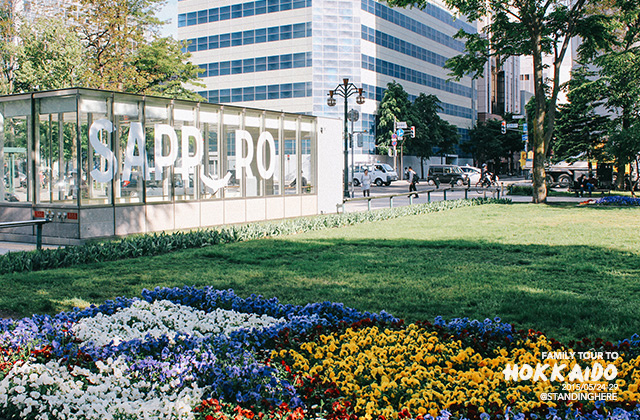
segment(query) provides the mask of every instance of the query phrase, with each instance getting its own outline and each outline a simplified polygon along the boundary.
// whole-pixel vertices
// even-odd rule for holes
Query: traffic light
[[[415,126],[412,126],[410,127],[411,131],[411,137],[414,138],[415,138],[416,134]]]
[[[507,122],[503,121],[501,123],[501,132],[502,134],[506,134],[506,123]]]

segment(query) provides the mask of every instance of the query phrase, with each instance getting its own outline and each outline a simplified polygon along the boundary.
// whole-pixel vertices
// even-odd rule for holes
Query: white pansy
[[[286,321],[282,318],[278,319],[264,315],[242,313],[231,310],[217,309],[209,313],[165,300],[150,303],[141,300],[133,303],[130,307],[121,309],[112,315],[105,315],[101,313],[92,318],[82,319],[73,326],[73,331],[77,338],[84,343],[92,342],[95,346],[103,346],[112,342],[116,345],[122,342],[137,339],[144,340],[147,335],[156,338],[165,335],[172,337],[178,332],[198,337],[202,337],[214,334],[226,334],[239,329],[263,328]]]
[[[96,420],[112,419],[116,413],[128,415],[132,418],[152,418],[193,419],[194,415],[191,409],[202,397],[203,391],[195,385],[181,388],[173,387],[163,387],[166,391],[161,391],[160,386],[145,382],[146,392],[141,393],[136,390],[137,378],[130,374],[127,363],[120,357],[108,363],[100,362],[101,368],[97,373],[77,367],[71,371],[64,365],[52,360],[45,364],[28,362],[20,365],[16,364],[0,383],[0,409],[10,407],[24,416],[43,420],[49,417],[43,413],[50,413],[57,418]],[[52,379],[52,383],[44,385],[41,378],[45,376]],[[111,373],[118,371],[123,374],[117,377]],[[34,417],[36,408],[39,415]]]

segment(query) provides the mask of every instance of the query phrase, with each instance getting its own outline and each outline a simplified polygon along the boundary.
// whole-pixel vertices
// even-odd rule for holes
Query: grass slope
[[[483,318],[497,316],[522,328],[534,328],[560,339],[593,338],[622,339],[640,331],[640,242],[637,238],[640,227],[640,209],[515,205],[488,205],[290,236],[177,252],[168,255],[39,272],[0,276],[0,290],[8,291],[0,295],[0,310],[18,315],[56,311],[103,301],[121,295],[138,296],[142,288],[161,286],[210,285],[219,288],[232,288],[243,297],[253,293],[278,297],[286,303],[304,303],[327,300],[340,302],[362,310],[379,311],[383,309],[408,320],[432,320],[435,316]]]

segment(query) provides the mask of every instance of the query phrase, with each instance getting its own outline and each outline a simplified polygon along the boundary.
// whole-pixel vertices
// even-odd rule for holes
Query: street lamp
[[[349,198],[349,187],[348,154],[349,144],[348,127],[347,123],[348,119],[348,98],[357,93],[356,103],[360,105],[364,104],[365,98],[363,95],[363,89],[356,87],[353,83],[349,83],[349,78],[344,78],[343,83],[338,85],[335,89],[329,91],[327,102],[328,106],[332,107],[336,105],[336,100],[333,95],[344,97],[344,189],[343,194],[344,198]]]

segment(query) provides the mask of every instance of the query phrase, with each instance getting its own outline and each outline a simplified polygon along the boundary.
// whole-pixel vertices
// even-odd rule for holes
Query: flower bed
[[[99,306],[56,315],[0,321],[0,419],[190,419],[207,420],[276,419],[441,419],[538,418],[561,419],[640,418],[640,348],[637,336],[616,344],[596,340],[562,344],[534,331],[517,331],[498,319],[481,322],[464,319],[407,325],[386,313],[363,313],[329,301],[299,307],[255,296],[243,299],[228,291],[187,287],[143,292],[142,299],[118,299]],[[578,400],[557,398],[545,401],[542,394],[571,394],[572,389],[588,394],[615,394],[615,399]],[[549,378],[554,369],[562,373],[563,379]],[[547,364],[544,381],[536,372]],[[602,357],[571,357],[570,352]],[[537,376],[530,377],[524,366],[531,366]]]

